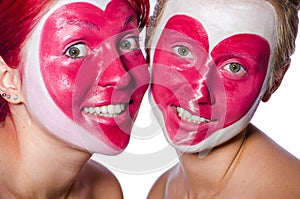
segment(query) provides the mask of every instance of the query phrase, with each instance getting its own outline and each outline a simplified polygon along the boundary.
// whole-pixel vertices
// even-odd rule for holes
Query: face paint
[[[207,150],[224,142],[241,132],[249,122],[256,109],[261,98],[264,93],[271,69],[269,61],[272,57],[271,48],[274,44],[274,27],[276,27],[276,14],[272,6],[264,1],[253,0],[249,1],[223,1],[215,3],[210,1],[193,1],[187,6],[182,6],[180,2],[171,1],[167,5],[158,27],[164,27],[164,30],[157,30],[154,36],[154,46],[152,71],[153,75],[152,94],[152,102],[158,106],[156,113],[161,124],[165,126],[165,134],[168,140],[173,146],[182,151],[195,152]],[[256,23],[258,18],[266,20],[265,24]],[[197,10],[193,11],[193,5],[197,4]],[[259,10],[264,10],[263,15]]]
[[[128,144],[132,126],[135,119],[144,93],[150,80],[145,60],[139,47],[138,41],[137,16],[126,0],[119,1],[113,0],[111,1],[88,1],[84,2],[72,1],[60,1],[55,5],[55,9],[50,10],[43,18],[34,32],[31,38],[40,38],[40,42],[29,41],[27,45],[27,57],[34,55],[34,62],[28,58],[25,66],[24,79],[24,89],[27,93],[27,102],[31,113],[52,133],[68,142],[87,149],[92,152],[107,154],[115,154],[121,152]],[[37,101],[37,97],[43,102]]]

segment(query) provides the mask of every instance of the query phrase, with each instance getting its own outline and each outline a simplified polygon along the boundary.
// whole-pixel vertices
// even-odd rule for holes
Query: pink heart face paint
[[[182,16],[178,15],[171,18],[168,22],[157,45],[157,49],[154,56],[153,75],[153,97],[161,109],[164,115],[167,129],[172,141],[182,143],[181,137],[186,137],[177,133],[188,134],[190,131],[197,130],[198,132],[192,140],[187,140],[187,143],[194,144],[201,142],[206,136],[209,128],[211,133],[228,126],[239,120],[251,107],[258,95],[266,75],[270,53],[270,49],[267,41],[258,35],[250,34],[237,34],[225,39],[215,46],[210,55],[208,55],[208,37],[202,25],[196,20],[186,16]],[[186,23],[193,27],[197,27],[197,29],[184,28]],[[225,116],[225,121],[221,118]],[[208,60],[211,55],[212,59]]]
[[[122,151],[128,144],[132,126],[135,119],[143,96],[148,86],[149,76],[144,57],[139,47],[139,37],[137,17],[127,0],[111,0],[104,9],[90,3],[76,2],[63,5],[56,10],[46,19],[41,31],[39,58],[41,75],[47,92],[57,107],[68,119],[63,118],[62,120],[72,120],[76,122],[76,130],[84,132],[79,134],[82,144],[87,148],[97,152],[101,152],[101,146],[97,146],[93,139],[99,140],[115,150]],[[64,132],[56,135],[67,139],[79,135]],[[110,154],[106,148],[104,153]]]
[[[206,20],[203,25],[200,19],[185,15],[179,14],[177,15],[170,15],[159,37],[154,50],[152,72],[153,74],[152,93],[154,101],[163,117],[165,128],[165,133],[172,145],[180,149],[183,146],[191,146],[190,149],[185,148],[183,149],[192,152],[207,149],[202,142],[221,130],[224,135],[225,129],[230,129],[229,135],[228,139],[241,131],[249,121],[245,121],[241,122],[247,114],[254,112],[256,105],[261,93],[268,72],[271,53],[269,41],[263,37],[258,33],[237,28],[232,28],[232,34],[220,31],[218,35],[219,40],[216,43],[215,34],[210,34],[211,29],[205,29],[210,25]],[[239,127],[230,128],[240,122]],[[221,134],[218,134],[218,139],[222,140]],[[233,134],[232,131],[238,131]],[[214,146],[206,146],[209,148]]]

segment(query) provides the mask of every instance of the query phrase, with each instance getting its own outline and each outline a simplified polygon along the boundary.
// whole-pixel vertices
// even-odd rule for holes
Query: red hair
[[[141,29],[147,24],[148,20],[149,13],[150,11],[150,5],[149,0],[128,0],[128,1],[136,12],[137,12],[137,14],[139,22],[139,28]]]
[[[45,8],[49,7],[51,2],[52,4],[56,0],[5,0],[0,2],[0,55],[9,67],[15,67],[19,66],[21,57],[21,50],[26,39],[35,26],[39,19],[39,17],[43,15],[42,11],[46,11]],[[136,12],[138,17],[139,23],[139,28],[142,29],[146,25],[149,13],[149,0],[128,0],[132,7]],[[10,112],[9,107],[7,101],[0,97],[0,122],[4,121],[6,117]]]

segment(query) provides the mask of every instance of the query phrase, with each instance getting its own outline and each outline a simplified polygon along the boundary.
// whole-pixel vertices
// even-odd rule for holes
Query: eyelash
[[[140,49],[140,44],[139,46],[140,41],[140,37],[138,36],[132,35],[134,36],[123,37],[119,42],[119,43],[118,47],[120,51],[128,51]],[[128,43],[128,40],[130,45],[128,49],[127,50],[125,45],[124,47],[121,45],[126,43],[122,43],[127,41]]]
[[[244,66],[241,64],[237,62],[231,62],[229,63],[228,63],[221,67],[221,70],[226,72],[225,73],[226,77],[232,78],[234,79],[239,78],[237,79],[245,77],[247,74],[247,72]],[[233,71],[231,70],[235,68],[231,68],[231,67],[235,67],[238,66],[238,71]]]
[[[65,55],[70,58],[73,59],[79,59],[87,55],[88,53],[89,48],[88,47],[85,43],[81,42],[74,44],[70,46],[65,50],[64,55]],[[75,51],[77,48],[79,51],[79,55],[75,56],[71,55],[70,52],[70,51],[73,47]],[[84,53],[83,54],[83,55],[80,54]]]
[[[174,52],[177,56],[188,59],[193,59],[194,57],[190,49],[187,47],[183,45],[176,45],[172,47],[173,54]],[[183,49],[181,50],[185,49],[187,53],[187,55],[184,55],[180,54],[179,50],[181,49]]]

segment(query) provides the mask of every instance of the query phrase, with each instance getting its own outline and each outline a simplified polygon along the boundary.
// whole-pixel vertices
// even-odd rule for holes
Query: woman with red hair
[[[59,0],[7,0],[0,3],[0,104],[1,108],[0,113],[1,126],[0,131],[0,198],[122,198],[122,192],[118,181],[109,170],[89,159],[93,153],[99,153],[107,155],[115,155],[121,153],[126,147],[129,141],[131,129],[137,114],[143,96],[148,86],[149,78],[147,66],[143,55],[139,47],[139,32],[146,24],[149,11],[149,0],[86,0],[82,1],[72,0],[63,1]]]

